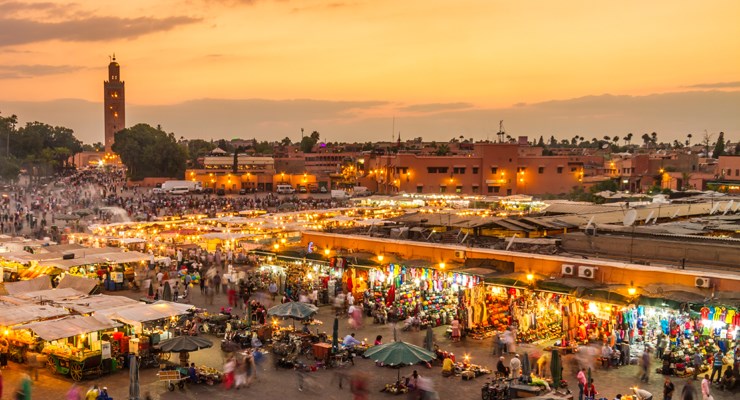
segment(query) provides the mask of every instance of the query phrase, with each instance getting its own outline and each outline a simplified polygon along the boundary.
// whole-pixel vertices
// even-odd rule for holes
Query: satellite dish
[[[728,210],[729,212],[732,207],[734,202],[735,201],[731,199],[728,203],[723,212],[723,215],[727,214]]]
[[[608,144],[604,144],[603,146],[602,144],[602,149],[606,149],[610,147],[610,145]]]
[[[652,218],[654,214],[654,211],[651,211],[648,216],[646,220],[645,221],[646,226]]]
[[[626,226],[632,226],[636,220],[637,216],[637,211],[633,209],[627,212],[624,217],[623,221],[623,225]]]
[[[711,215],[717,212],[719,209],[722,203],[718,202],[712,208],[709,214]]]

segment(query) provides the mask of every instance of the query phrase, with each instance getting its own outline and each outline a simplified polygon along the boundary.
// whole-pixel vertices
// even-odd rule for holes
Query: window
[[[438,167],[438,173],[441,173],[446,174],[448,171],[448,167]]]
[[[526,167],[517,167],[517,173],[524,172],[526,171]]]
[[[544,172],[544,167],[539,167],[538,169],[538,173],[541,174],[545,173]]]
[[[440,186],[440,193],[446,193],[446,186]]]
[[[507,196],[513,195],[512,194],[512,189],[507,189],[507,194],[506,192]]]
[[[423,186],[420,185],[416,187],[416,193],[423,193]]]
[[[735,174],[736,176],[740,175],[740,169],[736,169],[735,172]]]
[[[453,174],[465,174],[466,168],[464,167],[454,167],[453,170]]]
[[[427,167],[427,169],[428,173],[433,174],[433,173],[437,173],[437,168],[435,167]]]
[[[462,193],[462,188],[464,187],[460,186],[456,186],[456,193]]]
[[[575,167],[571,167],[570,170],[572,172],[576,172],[577,170],[577,168]]]
[[[732,176],[732,171],[731,169],[727,169],[727,176]]]
[[[493,174],[497,174],[498,172],[498,167],[491,167],[491,173]]]
[[[472,174],[478,174],[479,172],[479,168],[477,167],[472,167]]]
[[[494,187],[492,186],[488,186],[487,189],[488,189],[488,193],[493,193]]]
[[[500,190],[500,186],[488,186],[488,193],[499,193]]]
[[[562,174],[563,170],[563,167],[557,167],[557,172],[558,174]]]
[[[472,189],[472,193],[474,194],[478,194],[479,192],[479,186],[473,186]]]

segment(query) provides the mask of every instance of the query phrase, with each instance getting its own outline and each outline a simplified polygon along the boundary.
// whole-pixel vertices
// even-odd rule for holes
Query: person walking
[[[577,375],[578,384],[579,392],[578,400],[583,400],[584,395],[584,391],[587,383],[585,371],[587,370],[585,368],[581,368]]]
[[[521,367],[521,361],[518,354],[516,354],[510,361],[510,365],[511,375],[512,379],[516,380],[519,379],[520,375]]]
[[[642,374],[640,378],[641,382],[649,383],[649,373],[651,358],[650,360],[649,348],[645,348],[643,352],[641,364],[641,370]]]
[[[589,382],[586,387],[584,392],[585,396],[586,399],[590,400],[594,400],[596,395],[598,394],[593,383],[593,379],[590,379]]]
[[[709,380],[714,382],[719,383],[722,374],[723,362],[723,354],[719,350],[713,354],[712,368],[712,372]],[[715,382],[715,373],[717,377]]]
[[[674,384],[671,381],[669,376],[665,376],[665,378],[663,388],[663,400],[672,400],[672,398],[675,388]]]
[[[701,383],[701,386],[702,400],[709,400],[711,397],[711,381],[708,374],[705,374],[704,378]]]
[[[697,395],[696,390],[693,386],[692,380],[688,380],[684,385],[681,392],[681,400],[697,400]]]

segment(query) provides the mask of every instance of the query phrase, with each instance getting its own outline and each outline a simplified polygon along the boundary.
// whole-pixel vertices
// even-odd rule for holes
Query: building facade
[[[104,124],[105,130],[104,143],[106,153],[111,154],[115,133],[125,128],[125,82],[121,80],[120,71],[120,66],[116,61],[115,55],[113,56],[108,67],[108,80],[104,82]]]
[[[421,155],[402,153],[372,158],[365,171],[368,179],[366,183],[371,190],[382,193],[405,192],[409,193],[472,194],[499,196],[506,196],[518,194],[557,194],[570,192],[573,188],[582,186],[585,160],[578,156],[543,156],[540,149],[531,148],[522,150],[520,144],[510,143],[475,143],[473,152],[463,155],[443,156]]]

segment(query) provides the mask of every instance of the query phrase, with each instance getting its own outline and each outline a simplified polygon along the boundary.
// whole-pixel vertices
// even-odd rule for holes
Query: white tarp
[[[50,276],[43,275],[36,278],[28,280],[15,282],[5,282],[4,285],[5,289],[9,295],[13,295],[20,294],[33,291],[52,289],[51,280]]]
[[[61,289],[70,288],[86,294],[90,294],[96,288],[98,284],[98,280],[77,276],[67,274],[62,278],[57,286],[57,289]]]
[[[11,326],[26,323],[43,319],[48,319],[68,315],[69,313],[65,308],[48,305],[26,304],[28,305],[22,305],[10,307],[4,307],[3,311],[0,314],[0,326]]]
[[[65,288],[61,289],[49,289],[25,292],[26,293],[19,293],[13,296],[22,299],[32,299],[42,301],[56,301],[64,299],[77,298],[85,296],[85,293],[80,292],[72,288]]]
[[[107,310],[102,310],[99,314],[109,318],[121,321],[128,324],[146,322],[183,315],[187,314],[189,309],[193,308],[194,305],[169,302],[165,301],[159,301],[152,304],[139,303],[139,305],[135,305],[112,308]]]
[[[70,317],[47,321],[36,322],[24,325],[18,326],[12,329],[28,329],[32,331],[43,340],[49,341],[72,337],[77,335],[106,330],[122,326],[120,323],[100,316],[72,316]]]
[[[115,296],[100,294],[99,295],[87,296],[77,298],[58,301],[57,304],[81,314],[87,314],[97,312],[101,312],[113,308],[117,308],[142,304],[141,302],[122,296]]]

